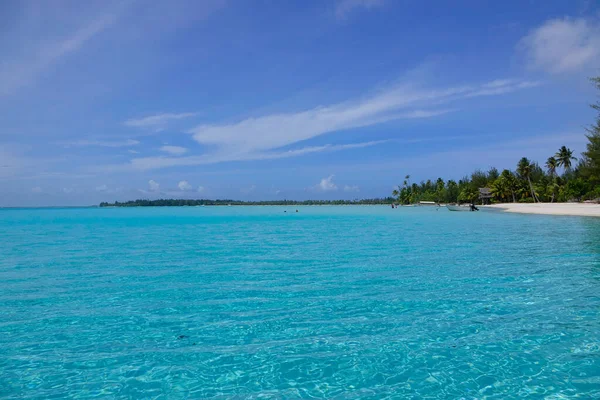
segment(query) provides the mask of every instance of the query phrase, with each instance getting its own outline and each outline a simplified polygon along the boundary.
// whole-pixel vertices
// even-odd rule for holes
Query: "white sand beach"
[[[555,215],[584,216],[589,216],[600,217],[600,204],[570,203],[507,203],[503,204],[497,204],[483,207],[488,208],[500,209],[507,212],[516,213],[536,214]]]

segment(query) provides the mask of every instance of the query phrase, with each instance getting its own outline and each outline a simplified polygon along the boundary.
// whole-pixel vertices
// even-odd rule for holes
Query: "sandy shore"
[[[505,204],[498,204],[489,206],[485,206],[486,208],[499,209],[507,212],[533,214],[558,215],[583,216],[591,216],[600,217],[600,204],[565,203],[538,203],[534,204],[522,203],[507,203]]]

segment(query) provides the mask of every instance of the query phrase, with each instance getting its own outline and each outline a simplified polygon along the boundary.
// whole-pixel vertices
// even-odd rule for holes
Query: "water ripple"
[[[297,215],[278,207],[206,207],[157,209],[0,210],[0,398],[14,399],[79,398],[363,398],[600,398],[600,220],[584,218],[513,215],[498,213],[452,213],[423,208],[393,210],[381,207],[302,207]]]

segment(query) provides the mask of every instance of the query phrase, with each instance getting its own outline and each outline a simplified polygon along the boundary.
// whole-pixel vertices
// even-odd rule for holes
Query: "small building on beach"
[[[491,204],[491,200],[493,196],[492,192],[490,188],[479,188],[479,199],[481,200],[482,204],[487,205]]]

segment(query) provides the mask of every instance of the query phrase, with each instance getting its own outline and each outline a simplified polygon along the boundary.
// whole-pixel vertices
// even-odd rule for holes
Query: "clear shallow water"
[[[0,398],[118,397],[123,398],[467,398],[600,398],[600,219],[512,215],[491,212],[455,213],[432,208],[332,207],[285,207],[195,207],[177,208],[0,210]]]

